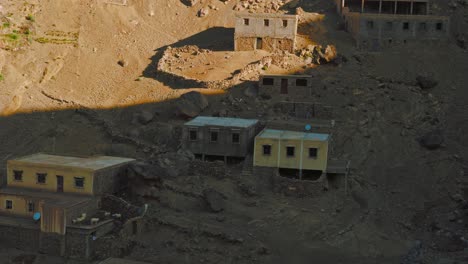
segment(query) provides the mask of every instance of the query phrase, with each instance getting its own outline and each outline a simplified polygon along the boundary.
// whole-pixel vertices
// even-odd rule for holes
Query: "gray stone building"
[[[297,31],[298,19],[296,15],[277,14],[259,13],[255,14],[247,13],[239,13],[236,17],[234,44],[236,51],[244,51],[260,49],[270,51],[285,50],[292,53],[295,48]]]
[[[259,92],[265,92],[274,96],[277,97],[296,99],[303,99],[311,96],[312,92],[312,75],[261,75],[259,79]]]
[[[448,39],[450,33],[449,29],[450,25],[449,17],[443,16],[432,15],[430,9],[429,0],[335,0],[338,12],[340,13],[344,20],[346,30],[352,34],[359,48],[373,50],[377,50],[385,47],[412,42],[421,42],[430,43],[444,41]]]
[[[251,119],[199,116],[184,124],[183,130],[182,141],[184,148],[189,150],[197,155],[201,155],[203,159],[207,156],[220,156],[227,160],[227,157],[244,157],[252,150],[254,138],[257,131],[258,120]]]

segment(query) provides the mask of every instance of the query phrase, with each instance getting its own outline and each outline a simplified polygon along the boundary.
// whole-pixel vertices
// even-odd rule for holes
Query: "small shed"
[[[213,156],[232,157],[245,157],[251,150],[257,129],[258,120],[253,119],[199,116],[184,124],[183,130],[182,141],[184,148],[190,150],[195,154],[202,155],[203,159],[206,156]]]
[[[330,135],[326,134],[270,129],[264,129],[255,137],[254,162],[254,166],[265,167],[271,167],[281,169],[288,169],[297,170],[301,176],[304,170],[319,171],[325,174],[327,170],[328,154],[328,147]]]
[[[261,92],[265,92],[269,93],[273,95],[278,95],[284,97],[290,97],[303,99],[311,96],[312,92],[312,75],[261,75],[259,81],[259,88]]]

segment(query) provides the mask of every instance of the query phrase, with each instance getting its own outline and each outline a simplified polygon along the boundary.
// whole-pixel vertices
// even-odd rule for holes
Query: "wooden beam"
[[[361,13],[364,13],[364,10],[365,0],[362,0],[361,9]]]
[[[394,14],[397,14],[397,5],[398,1],[395,1],[394,10]]]
[[[382,0],[379,0],[379,14],[383,13],[382,12]]]

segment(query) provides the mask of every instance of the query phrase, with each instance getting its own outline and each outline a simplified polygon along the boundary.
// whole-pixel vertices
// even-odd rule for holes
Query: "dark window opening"
[[[210,141],[213,142],[217,142],[218,140],[218,131],[211,131],[210,136]]]
[[[294,157],[295,153],[295,147],[286,147],[287,157]]]
[[[283,20],[282,23],[283,23],[283,27],[287,27],[288,25],[288,21],[287,20]]]
[[[269,20],[267,19],[264,20],[264,25],[268,27],[269,25]]]
[[[196,141],[198,139],[197,135],[197,131],[195,130],[189,130],[189,139],[192,141]]]
[[[440,22],[436,24],[436,30],[441,31],[443,28],[443,24]]]
[[[388,39],[388,43],[391,44],[392,44],[393,40],[392,39]]]
[[[369,29],[373,29],[374,27],[374,22],[372,21],[367,21],[367,28]]]
[[[232,143],[236,144],[240,143],[240,134],[238,133],[233,133],[232,136]]]
[[[28,202],[28,212],[34,212],[35,208],[35,206],[34,202]]]
[[[409,30],[409,22],[404,22],[403,25],[403,30]]]
[[[12,209],[13,205],[13,202],[10,200],[6,200],[5,203],[6,201],[5,206],[5,208],[8,209]]]
[[[296,86],[307,86],[307,79],[296,79]]]
[[[317,158],[318,149],[316,148],[309,148],[309,158],[315,158],[313,159]]]
[[[263,145],[263,155],[271,155],[271,145]]]
[[[249,25],[249,19],[244,19],[244,25]]]
[[[44,184],[46,183],[46,178],[47,174],[45,173],[39,173],[35,174],[37,175],[37,183]]]
[[[74,177],[75,187],[78,188],[83,188],[84,186],[84,178],[82,177]]]
[[[263,85],[274,85],[274,79],[272,78],[263,78],[263,82],[262,80]]]
[[[14,176],[14,180],[17,181],[22,181],[23,171],[14,170],[13,172]]]

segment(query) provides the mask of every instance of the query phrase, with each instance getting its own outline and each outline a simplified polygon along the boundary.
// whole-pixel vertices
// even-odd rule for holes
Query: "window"
[[[268,27],[269,25],[269,19],[265,19],[264,21],[264,25]]]
[[[30,201],[28,203],[28,212],[34,212],[35,208],[35,206],[34,202]]]
[[[286,147],[287,155],[287,157],[294,157],[295,153],[295,147],[289,146],[290,147]]]
[[[196,141],[198,139],[197,134],[197,130],[193,129],[190,129],[189,132],[189,140],[192,141]]]
[[[318,150],[317,148],[309,148],[309,158],[317,159],[315,158],[317,158],[317,154]]]
[[[283,27],[287,27],[288,25],[288,21],[286,20],[284,20],[282,21]]]
[[[272,78],[263,78],[263,82],[262,80],[263,85],[274,85],[274,79]]]
[[[374,22],[372,21],[367,21],[367,28],[369,29],[373,29],[374,27]]]
[[[393,23],[391,22],[386,22],[385,25],[385,29],[388,30],[392,30],[393,28]]]
[[[263,145],[263,155],[271,155],[271,145]]]
[[[46,182],[46,178],[47,174],[45,173],[37,173],[37,183],[41,184],[45,184]]]
[[[443,24],[440,22],[436,24],[436,30],[441,31],[443,28]]]
[[[426,31],[427,27],[427,24],[425,22],[421,22],[420,24],[419,22],[419,30],[424,31]]]
[[[213,142],[217,142],[218,140],[218,131],[211,131],[210,134],[210,141]]]
[[[238,132],[233,132],[232,135],[232,143],[235,144],[239,144],[240,142],[240,133]]]
[[[13,207],[13,202],[10,200],[6,200],[5,203],[5,208],[8,209],[12,209]]]
[[[404,22],[403,25],[403,30],[409,30],[409,22]]]
[[[249,23],[249,19],[245,18],[244,21],[244,25],[247,25],[248,27]]]
[[[307,86],[307,80],[305,79],[296,79],[296,86]]]
[[[74,183],[76,188],[84,188],[84,178],[82,177],[74,177]]]
[[[14,181],[22,181],[23,171],[14,170],[13,172],[14,176]]]

